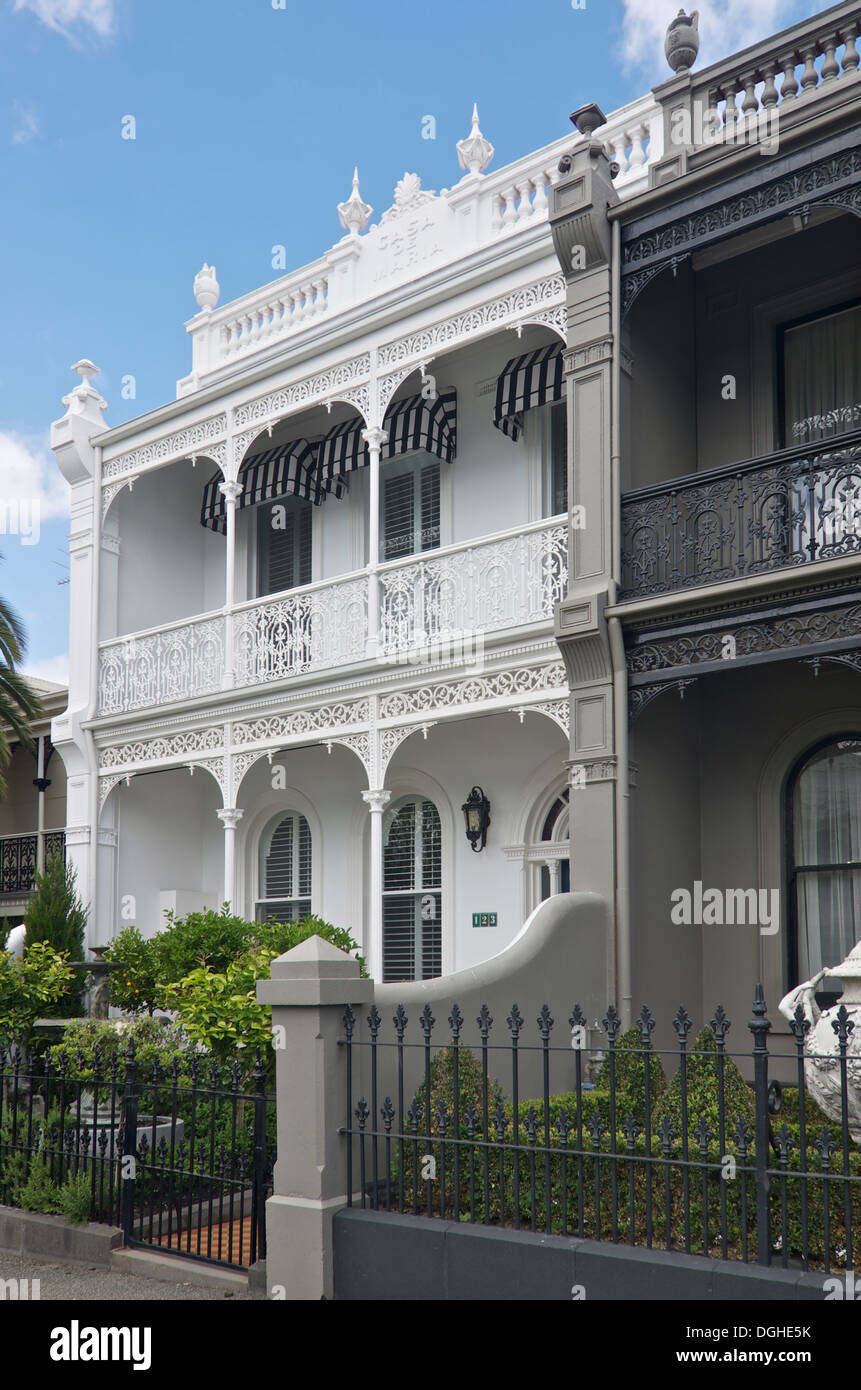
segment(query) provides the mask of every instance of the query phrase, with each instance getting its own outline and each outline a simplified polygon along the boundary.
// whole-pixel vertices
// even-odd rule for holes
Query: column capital
[[[216,813],[225,830],[235,830],[244,813],[244,809],[232,808],[221,808]]]
[[[379,789],[381,790],[366,790],[362,791],[362,798],[368,804],[369,808],[372,813],[381,813],[391,798],[391,791]]]
[[[389,440],[388,432],[378,427],[373,427],[362,431],[362,439],[368,445],[371,450],[378,449]]]
[[[225,497],[227,504],[235,503],[244,490],[244,486],[241,482],[228,480],[221,482],[218,486],[218,490],[221,495]]]

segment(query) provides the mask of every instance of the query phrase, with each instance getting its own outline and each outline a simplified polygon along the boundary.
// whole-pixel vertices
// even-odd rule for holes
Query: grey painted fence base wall
[[[123,1245],[123,1234],[120,1228],[97,1223],[73,1225],[58,1215],[26,1212],[0,1204],[0,1251],[86,1263],[106,1268],[111,1266],[111,1252]]]
[[[684,1302],[713,1301],[824,1301],[824,1275],[774,1269],[690,1255],[599,1242],[352,1208],[342,1210],[334,1216],[334,1284],[336,1301],[572,1301],[574,1286],[582,1286],[584,1301],[624,1300]]]

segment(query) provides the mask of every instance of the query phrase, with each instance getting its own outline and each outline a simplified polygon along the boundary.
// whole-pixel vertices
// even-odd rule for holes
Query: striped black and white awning
[[[370,455],[361,435],[366,428],[364,421],[353,419],[333,427],[322,440],[313,442],[302,439],[255,454],[245,462],[239,475],[244,487],[236,505],[240,509],[287,496],[298,496],[319,505],[331,491],[338,497],[343,496],[345,474],[368,465]],[[456,454],[456,391],[450,391],[427,401],[420,394],[392,404],[383,423],[389,437],[381,452],[382,461],[416,450],[424,450],[450,463]],[[218,488],[224,476],[219,472],[206,483],[201,512],[201,524],[222,534],[226,531],[226,503]]]
[[[319,462],[320,445],[301,439],[253,455],[246,460],[240,473],[243,490],[238,500],[238,509],[289,496],[297,496],[319,505],[332,488],[325,485],[320,475]],[[224,476],[219,471],[205,486],[200,521],[205,526],[224,535],[226,528],[225,500],[218,490]],[[335,489],[340,493],[341,488],[337,483]]]
[[[446,462],[452,462],[456,453],[456,391],[438,394],[432,401],[416,395],[395,403],[389,408],[382,427],[388,433],[388,442],[382,446],[380,456],[382,461],[420,450],[433,454]],[[337,477],[369,465],[369,451],[361,436],[366,427],[363,422],[351,421],[333,428],[321,443],[320,470],[324,485],[329,486]]]
[[[563,382],[562,343],[555,343],[510,360],[498,379],[493,424],[513,440],[517,440],[522,430],[524,413],[528,410],[563,399]]]

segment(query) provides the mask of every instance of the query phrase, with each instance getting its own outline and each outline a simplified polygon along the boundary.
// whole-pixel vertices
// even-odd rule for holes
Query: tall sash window
[[[809,979],[823,968],[840,964],[858,938],[861,915],[861,736],[835,740],[807,755],[791,776],[787,792],[790,833],[788,851],[792,921],[793,966],[798,980]]]
[[[384,824],[383,927],[383,982],[397,982],[434,978],[442,973],[441,829],[438,811],[431,801],[413,796],[387,811]]]

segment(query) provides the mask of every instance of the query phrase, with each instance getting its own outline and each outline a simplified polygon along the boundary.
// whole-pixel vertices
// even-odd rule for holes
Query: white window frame
[[[252,920],[257,920],[258,908],[267,903],[277,904],[285,902],[308,902],[308,915],[313,915],[315,898],[315,830],[306,813],[292,805],[274,809],[266,818],[256,838],[256,850],[253,879],[255,893],[252,902]],[[297,832],[300,817],[307,822],[310,839],[310,869],[311,887],[309,895],[293,894],[290,898],[270,899],[264,895],[265,881],[264,864],[266,856],[264,849],[268,840],[269,847],[278,827],[286,817],[293,815]],[[294,884],[298,887],[299,855],[299,841],[297,833],[294,840]]]
[[[434,553],[433,550],[415,551],[409,556],[404,555],[387,560],[383,560],[384,532],[384,478],[391,478],[405,472],[420,473],[421,467],[429,461],[439,465],[439,549],[451,543],[452,484],[451,475],[452,465],[447,464],[436,455],[426,450],[414,450],[380,463],[379,518],[379,537],[380,553],[378,559],[379,564],[395,563]]]

